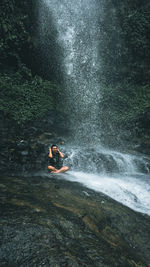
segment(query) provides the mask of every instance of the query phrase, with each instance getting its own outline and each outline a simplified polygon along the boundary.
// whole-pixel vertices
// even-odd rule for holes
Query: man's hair
[[[51,150],[55,145],[58,149],[58,146],[54,144],[51,146]]]

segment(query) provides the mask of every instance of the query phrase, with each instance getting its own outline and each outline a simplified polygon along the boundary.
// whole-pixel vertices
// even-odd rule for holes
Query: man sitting
[[[65,172],[69,170],[69,167],[65,166],[63,166],[63,161],[62,159],[64,158],[64,154],[60,151],[56,145],[52,145],[49,149],[49,156],[48,154],[49,160],[49,164],[48,168],[51,172],[52,173],[60,173]]]

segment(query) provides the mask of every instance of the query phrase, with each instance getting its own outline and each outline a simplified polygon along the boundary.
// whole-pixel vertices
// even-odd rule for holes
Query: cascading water
[[[100,62],[98,54],[99,34],[100,28],[99,30],[98,22],[100,10],[97,0],[77,0],[79,1],[65,0],[61,1],[57,0],[44,0],[40,5],[40,31],[41,39],[44,40],[46,26],[47,26],[44,15],[44,11],[48,9],[55,25],[58,35],[57,41],[61,46],[64,54],[62,63],[64,70],[64,86],[66,89],[66,93],[67,111],[70,117],[71,128],[74,134],[74,138],[77,142],[79,139],[85,142],[97,139],[100,131],[98,124],[97,126],[98,118],[98,107],[100,100],[100,87],[98,73],[100,66]]]
[[[102,1],[94,0],[44,0],[39,2],[39,34],[41,41],[42,49],[47,48],[49,44],[45,44],[45,37],[48,31],[52,31],[52,25],[50,26],[45,15],[48,11],[57,32],[57,42],[62,49],[62,54],[61,62],[63,69],[63,83],[65,90],[67,106],[67,110],[70,117],[71,128],[73,132],[73,137],[72,144],[65,149],[69,156],[66,159],[66,164],[70,164],[71,168],[69,179],[78,181],[83,183],[91,188],[105,193],[128,206],[136,210],[150,214],[150,210],[148,204],[150,201],[150,180],[148,174],[149,172],[150,160],[142,156],[136,156],[109,150],[103,147],[100,141],[100,135],[101,129],[98,120],[101,95],[100,90],[100,78],[98,74],[101,67],[101,61],[99,53],[100,28],[98,23],[99,19],[103,14]]]

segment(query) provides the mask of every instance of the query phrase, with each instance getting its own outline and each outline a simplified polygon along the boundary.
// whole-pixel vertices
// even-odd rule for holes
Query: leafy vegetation
[[[132,124],[133,125],[136,126],[135,129],[138,132],[140,132],[140,125],[145,127],[145,130],[149,131],[150,134],[150,128],[149,124],[150,120],[147,116],[147,124],[146,122],[144,126],[144,117],[146,121],[146,118],[147,114],[150,114],[150,89],[148,85],[142,86],[129,85],[123,86],[123,84],[119,84],[118,86],[110,87],[105,88],[104,92],[108,92],[103,94],[101,102],[101,115],[102,119],[105,123],[106,124],[110,123],[116,127],[118,126],[122,127],[126,126],[130,128]]]
[[[129,130],[132,136],[132,142],[138,138],[145,140],[149,139],[149,145],[150,143],[150,67],[150,51],[149,47],[150,39],[150,12],[149,14],[150,3],[146,1],[135,0],[131,1],[128,0],[124,1],[119,0],[117,1],[109,0],[104,2],[104,12],[100,19],[101,38],[100,45],[100,52],[102,59],[102,66],[100,76],[101,81],[104,85],[102,91],[102,99],[100,105],[100,116],[101,124],[105,130],[106,138],[107,140],[107,134],[111,134],[113,132],[120,132],[120,136],[127,130]]]
[[[22,80],[22,76],[18,73],[11,76],[4,74],[0,76],[0,110],[6,118],[10,118],[13,119],[19,123],[23,123],[23,122],[36,119],[40,117],[48,110],[52,110],[54,107],[53,95],[56,93],[57,87],[48,81],[43,80],[37,76],[28,81],[29,80]]]
[[[60,87],[56,81],[51,82],[39,76],[36,72],[38,68],[35,64],[40,66],[40,62],[37,61],[36,49],[37,45],[35,40],[34,31],[35,23],[33,23],[34,17],[34,13],[36,9],[35,2],[34,0],[25,1],[9,0],[2,0],[0,12],[0,69],[0,112],[2,117],[11,119],[20,124],[30,120],[34,120],[39,118],[46,112],[50,110],[59,108],[59,104],[56,100],[56,94],[59,101]],[[34,64],[33,62],[36,56],[36,61]]]

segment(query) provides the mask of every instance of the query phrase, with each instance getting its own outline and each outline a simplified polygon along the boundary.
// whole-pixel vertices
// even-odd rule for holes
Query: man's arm
[[[49,153],[48,157],[52,158],[53,157],[51,148],[49,148]]]

